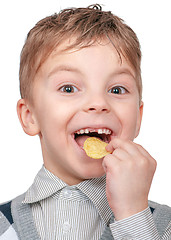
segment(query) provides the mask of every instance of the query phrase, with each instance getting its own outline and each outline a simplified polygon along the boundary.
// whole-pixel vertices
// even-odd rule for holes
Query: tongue
[[[79,135],[81,136],[78,136],[75,140],[79,146],[83,148],[83,147],[85,140],[90,136],[83,135]]]

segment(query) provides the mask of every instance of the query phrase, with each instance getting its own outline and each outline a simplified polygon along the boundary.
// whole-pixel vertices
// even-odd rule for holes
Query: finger
[[[117,165],[118,167],[121,161],[116,157],[112,154],[109,154],[105,156],[103,160],[102,165],[104,169],[105,173],[106,173],[114,168],[113,167],[114,165],[116,170],[117,167]]]
[[[105,148],[107,150],[105,151],[112,152],[114,151],[114,148],[111,141]]]
[[[119,158],[117,159],[123,161],[124,160],[128,160],[126,161],[130,160],[130,155],[127,153],[128,152],[120,148],[117,148],[117,150],[116,148],[112,154],[114,156],[117,158]]]
[[[112,148],[114,152],[115,149],[122,149],[128,153],[129,154],[133,156],[138,155],[140,152],[137,146],[136,145],[136,144],[129,140],[126,140],[118,138],[114,138],[109,144],[107,147],[107,152],[109,148],[111,150]]]
[[[133,142],[129,140],[125,140],[117,138],[114,138],[109,144],[110,146],[111,144],[114,150],[113,153],[118,159],[123,160],[136,160],[137,164],[139,164],[143,166],[147,166],[148,165],[151,170],[152,168],[153,172],[155,172],[157,165],[157,163],[155,159],[140,145]],[[118,150],[122,150],[125,152],[120,151]],[[127,156],[126,154],[127,152]]]

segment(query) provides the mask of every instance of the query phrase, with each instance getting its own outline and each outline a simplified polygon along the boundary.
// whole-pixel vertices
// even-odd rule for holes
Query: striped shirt
[[[153,221],[152,215],[149,208],[148,208],[141,212],[121,221],[115,221],[109,224],[112,214],[113,214],[108,203],[105,192],[105,183],[106,181],[105,176],[99,178],[87,180],[73,186],[68,185],[50,172],[43,166],[37,175],[32,185],[26,193],[25,200],[22,202],[31,204],[34,221],[39,234],[42,240],[54,240],[58,239],[77,240],[99,240],[107,224],[109,225],[115,240],[126,239],[143,239],[156,240],[160,239],[156,228]],[[139,236],[142,235],[142,238],[127,238],[130,236]],[[162,239],[170,239],[166,237]]]

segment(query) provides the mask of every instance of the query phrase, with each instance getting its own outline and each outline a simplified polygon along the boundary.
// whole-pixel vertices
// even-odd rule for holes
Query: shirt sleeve
[[[114,223],[110,224],[110,228],[113,236],[115,240],[145,240],[143,239],[150,240],[159,240],[161,239],[157,230],[149,207],[144,210],[134,215],[122,220],[118,221],[114,221]]]

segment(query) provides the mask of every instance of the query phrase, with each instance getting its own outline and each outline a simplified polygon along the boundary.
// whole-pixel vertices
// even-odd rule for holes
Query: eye
[[[109,91],[109,93],[118,94],[124,94],[128,92],[127,89],[121,86],[114,86],[116,87],[112,87]]]
[[[67,93],[74,93],[78,91],[78,90],[75,86],[71,85],[66,85],[62,86],[59,90],[62,92]]]

